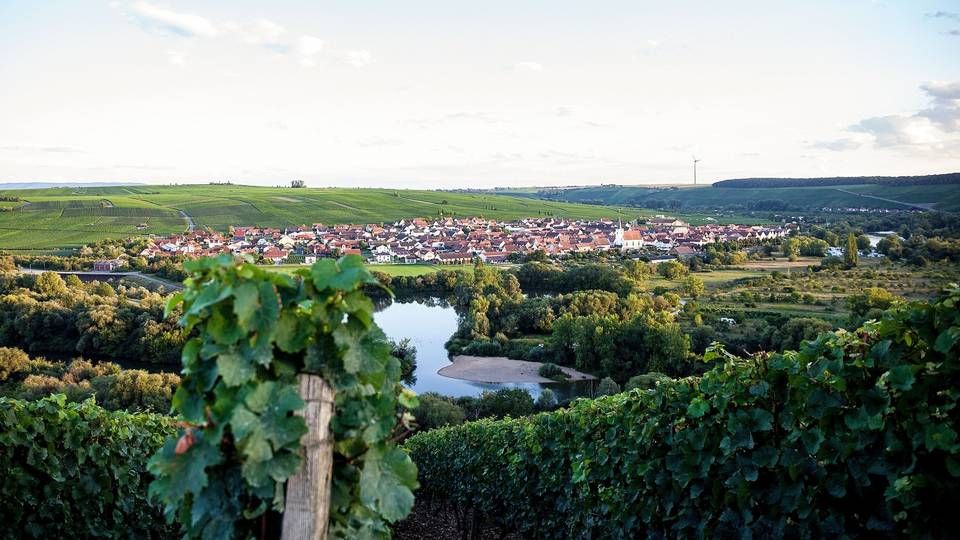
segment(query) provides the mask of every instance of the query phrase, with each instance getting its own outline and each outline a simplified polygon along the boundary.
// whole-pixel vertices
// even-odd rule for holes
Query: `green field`
[[[500,219],[514,219],[546,216],[593,219],[618,217],[618,208],[612,207],[564,203],[489,194],[468,194],[421,190],[280,188],[225,185],[186,185],[182,186],[141,186],[20,190],[0,191],[0,195],[21,197],[25,202],[4,204],[0,217],[0,249],[55,249],[70,248],[108,238],[121,238],[139,234],[167,234],[185,230],[186,222],[178,212],[189,214],[197,226],[224,231],[231,225],[283,227],[326,223],[380,223],[419,217],[427,218],[479,216]],[[639,212],[632,210],[621,215],[625,220],[639,217]],[[138,231],[138,225],[148,226]]]
[[[710,186],[664,187],[640,186],[603,186],[550,190],[521,189],[502,192],[519,196],[532,197],[545,197],[551,200],[655,208],[677,202],[684,211],[699,208],[744,208],[759,201],[783,201],[792,209],[815,210],[825,207],[834,208],[857,207],[899,209],[910,209],[917,205],[922,207],[948,211],[960,211],[960,185],[914,185],[894,186],[866,184],[868,185],[765,188],[714,188]]]

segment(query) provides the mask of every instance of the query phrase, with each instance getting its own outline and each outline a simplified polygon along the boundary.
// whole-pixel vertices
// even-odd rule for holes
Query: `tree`
[[[66,282],[56,273],[48,271],[41,274],[36,278],[35,288],[40,294],[51,297],[60,296],[67,292]]]
[[[401,374],[401,379],[405,384],[412,385],[416,382],[416,378],[414,374],[417,364],[416,358],[417,354],[417,348],[411,344],[410,338],[404,338],[398,342],[390,340],[391,348],[391,355],[400,360]]]
[[[27,368],[30,359],[26,353],[19,349],[3,347],[0,347],[0,383],[4,382],[13,374],[23,371]]]
[[[685,265],[675,260],[661,262],[657,266],[657,270],[660,275],[670,280],[674,280],[684,276],[689,272]]]
[[[480,416],[498,418],[506,416],[518,417],[534,413],[534,401],[529,392],[521,388],[504,388],[494,392],[484,391],[480,396],[478,405]]]
[[[857,246],[860,251],[867,251],[867,252],[871,249],[872,245],[870,239],[865,235],[857,235],[856,240]]]
[[[858,265],[859,254],[857,242],[856,238],[852,232],[848,234],[846,248],[844,254],[844,261],[847,267],[854,267]]]
[[[454,402],[452,398],[433,392],[428,392],[418,396],[419,404],[413,411],[419,430],[427,430],[450,425],[458,425],[464,422],[466,417],[464,410]]]
[[[895,260],[900,258],[902,254],[903,246],[901,239],[897,234],[891,234],[878,241],[877,250],[888,257]]]
[[[688,296],[695,299],[703,295],[705,288],[703,280],[696,276],[690,275],[684,281],[681,290]]]

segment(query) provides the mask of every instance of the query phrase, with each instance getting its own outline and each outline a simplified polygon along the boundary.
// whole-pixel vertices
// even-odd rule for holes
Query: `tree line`
[[[948,173],[944,174],[905,176],[874,176],[840,177],[798,178],[750,178],[721,180],[711,185],[715,188],[766,188],[789,187],[814,187],[848,185],[860,185],[875,184],[897,186],[924,185],[947,185],[960,184],[960,173]]]

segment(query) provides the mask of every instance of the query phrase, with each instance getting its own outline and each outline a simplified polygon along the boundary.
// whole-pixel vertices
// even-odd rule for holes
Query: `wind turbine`
[[[694,185],[697,185],[697,163],[702,160],[698,159],[697,159],[695,155],[692,156],[693,166],[693,175]]]

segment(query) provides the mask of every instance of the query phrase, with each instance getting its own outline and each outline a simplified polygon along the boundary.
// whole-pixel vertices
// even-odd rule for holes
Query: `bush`
[[[443,500],[464,512],[474,511],[487,522],[520,535],[547,538],[598,537],[610,535],[612,523],[617,537],[740,537],[747,533],[763,538],[800,537],[943,538],[956,536],[957,524],[952,512],[960,502],[960,444],[958,440],[960,367],[960,290],[954,289],[942,303],[899,306],[856,332],[825,333],[799,351],[742,359],[712,350],[708,358],[720,357],[724,362],[700,377],[661,383],[652,391],[634,391],[595,400],[577,400],[569,409],[503,421],[484,420],[416,435],[405,443],[420,471],[420,496]]]
[[[452,398],[432,392],[428,392],[419,396],[419,405],[412,411],[415,417],[420,430],[428,430],[445,426],[462,424],[465,420],[465,413],[461,407],[454,403]]]
[[[13,375],[26,370],[29,364],[29,356],[21,350],[13,348],[0,347],[0,383],[4,382]]]
[[[542,377],[554,380],[564,380],[570,377],[563,371],[561,367],[551,362],[547,362],[540,366],[538,370],[538,375]]]
[[[646,374],[631,377],[627,382],[624,388],[625,391],[629,391],[635,389],[653,389],[660,383],[673,381],[670,377],[664,374],[656,372],[651,372]]]
[[[505,388],[493,392],[485,391],[480,395],[478,402],[479,416],[485,418],[489,417],[498,418],[509,416],[516,417],[528,415],[534,412],[534,402],[529,392],[521,388]]]
[[[501,356],[503,352],[502,346],[499,342],[492,340],[477,340],[469,343],[469,344],[462,348],[461,354],[476,356]]]
[[[535,405],[538,410],[543,411],[549,411],[555,409],[557,406],[557,399],[555,393],[550,389],[543,389],[537,399]]]
[[[141,538],[173,535],[174,531],[165,526],[161,511],[146,495],[150,478],[145,468],[148,458],[174,430],[172,420],[156,415],[106,411],[91,401],[68,404],[64,395],[57,395],[33,402],[0,398],[0,468],[4,473],[0,478],[0,518],[7,537],[44,538],[90,538],[94,537]]]

